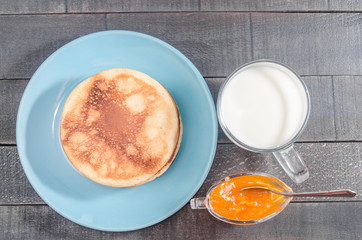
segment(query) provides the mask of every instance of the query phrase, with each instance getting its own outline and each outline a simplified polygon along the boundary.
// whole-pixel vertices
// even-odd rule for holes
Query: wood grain
[[[35,71],[39,66],[49,55],[62,46],[72,40],[79,37],[96,31],[105,30],[105,16],[100,13],[95,15],[22,15],[0,16],[0,79],[23,78],[30,78]]]
[[[330,3],[329,10],[342,11],[361,11],[362,9],[362,2],[358,0],[330,0]]]
[[[336,110],[335,110],[337,133],[337,139],[362,140],[362,76],[348,76],[350,77],[335,76],[333,78],[334,88],[335,104]]]
[[[72,0],[68,0],[68,12],[134,12],[132,11],[138,12],[145,11],[149,12],[156,11],[198,11],[198,0],[187,0],[183,1],[171,0],[151,0],[153,1],[143,0],[136,1],[128,0],[90,0],[82,1]]]
[[[259,154],[246,151],[232,144],[219,144],[217,150],[214,162],[207,178],[196,196],[201,196],[205,195],[209,187],[216,181],[230,174],[239,172],[252,171],[265,172],[273,175],[284,181],[293,188],[295,192],[308,191],[315,191],[348,188],[358,192],[358,195],[352,200],[357,201],[362,201],[362,187],[361,183],[362,175],[362,143],[305,143],[301,144],[297,143],[296,148],[306,163],[309,168],[310,174],[310,178],[302,184],[296,185],[289,179],[271,154]],[[6,204],[43,203],[32,188],[21,169],[17,152],[16,147],[12,146],[0,147],[0,157],[1,161],[0,168],[0,204]],[[299,201],[348,201],[352,199],[334,198],[304,198],[295,199]]]
[[[317,191],[339,189],[349,188],[357,192],[358,196],[352,200],[362,201],[362,187],[360,183],[362,176],[362,143],[297,143],[294,148],[297,150],[309,169],[310,174],[310,178],[301,184],[296,184],[291,181],[281,168],[272,154],[263,154],[253,153],[242,149],[233,144],[219,144],[217,150],[215,159],[209,174],[205,182],[196,196],[201,196],[205,195],[209,187],[218,180],[232,173],[243,172],[265,172],[273,175],[279,178],[291,187],[295,192],[310,191]],[[349,201],[352,199],[344,198],[296,198],[293,200],[302,201]]]
[[[40,13],[64,13],[66,8],[64,0],[54,0],[50,1],[46,0],[29,0],[25,1],[19,0],[0,0],[0,14],[17,14]]]
[[[362,14],[358,13],[335,13],[331,14],[311,13],[252,13],[253,49],[254,59],[267,58],[277,60],[291,66],[295,71],[301,75],[360,75],[362,72],[362,45],[359,43],[362,36],[360,25],[362,21]]]
[[[362,90],[360,77],[334,77],[334,93],[333,89],[331,77],[323,76],[321,77],[314,76],[310,77],[302,77],[306,84],[309,90],[311,98],[311,114],[308,124],[299,140],[297,141],[339,141],[362,140],[362,135],[361,98],[359,97]],[[0,144],[15,144],[15,133],[17,109],[23,92],[29,80],[2,80],[0,83],[0,106],[2,110],[0,113]],[[224,78],[205,78],[215,103],[220,85],[224,80]],[[231,143],[219,127],[219,134],[218,143]],[[334,104],[333,96],[334,94],[336,99]],[[338,138],[336,138],[336,130],[338,133]],[[335,106],[336,112],[333,111]]]
[[[325,141],[336,140],[335,134],[332,83],[330,77],[303,77],[309,89],[312,103],[310,120],[299,141]],[[21,96],[28,82],[27,80],[4,80],[0,82],[0,106],[2,110],[0,113],[0,144],[15,144],[15,132],[17,111]],[[224,78],[205,78],[215,103],[220,85],[224,80]],[[349,128],[358,130],[362,120],[362,118],[354,118],[350,121],[351,116],[341,113],[336,115],[340,121],[349,122]],[[219,134],[218,143],[231,143],[219,127]],[[355,136],[355,132],[351,131],[340,137],[339,140],[351,139]],[[350,90],[348,86],[340,90],[347,95]],[[338,107],[343,106],[344,101],[338,101],[337,105]],[[355,90],[358,94],[358,89]],[[352,105],[356,107],[358,105]]]
[[[0,143],[4,144],[15,144],[16,122],[17,112],[20,101],[24,90],[28,82],[27,80],[20,80],[16,81],[8,80],[2,80],[0,83],[0,110],[1,108],[0,115]]]
[[[107,20],[108,29],[121,29],[139,31],[158,37],[173,45],[190,58],[205,77],[227,76],[231,71],[241,64],[250,61],[252,57],[251,52],[253,48],[254,59],[263,58],[269,58],[283,62],[295,69],[300,75],[362,75],[362,45],[358,43],[362,33],[359,26],[362,18],[361,13],[336,13],[332,14],[310,13],[252,13],[253,47],[251,46],[249,17],[247,13],[231,13],[146,13],[124,14],[108,14]],[[0,78],[29,78],[36,69],[51,53],[64,44],[87,33],[104,30],[104,14],[88,14],[84,15],[72,14],[72,15],[0,16],[0,47],[4,50],[0,52]]]
[[[251,60],[251,52],[249,20],[249,15],[244,13],[164,13],[157,14],[107,14],[107,25],[108,29],[117,29],[137,31],[152,35],[161,39],[172,45],[179,50],[194,63],[203,76],[226,76],[238,66],[243,63]]]
[[[0,184],[0,204],[10,204],[14,203],[19,204],[29,204],[44,203],[34,190],[25,175],[17,153],[16,147],[12,147],[0,147],[0,170],[2,177]]]
[[[108,29],[117,29],[139,31],[158,37],[173,45],[186,55],[198,68],[206,76],[225,76],[240,64],[251,60],[250,34],[249,23],[249,15],[244,13],[227,14],[223,13],[212,14],[206,13],[199,14],[179,13],[140,13],[136,14],[112,14],[107,16]],[[66,43],[80,36],[105,29],[104,14],[89,14],[83,15],[74,14],[70,15],[30,16],[0,16],[0,46],[2,50],[0,54],[0,78],[4,79],[19,78],[29,78],[44,60],[54,51]]]
[[[303,1],[293,0],[232,0],[201,0],[201,10],[204,11],[323,11],[328,10],[328,0]]]
[[[302,79],[306,84],[310,95],[311,103],[311,111],[309,120],[307,125],[298,141],[329,141],[336,140],[336,136],[334,115],[334,109],[333,90],[331,77],[327,76],[317,77],[302,77]],[[344,90],[348,91],[347,89]]]
[[[276,12],[295,11],[301,12],[316,11],[361,11],[362,7],[362,2],[358,0],[311,0],[307,1],[289,0],[201,0],[200,7],[201,11],[272,11]]]
[[[123,239],[131,240],[136,239],[210,239],[252,239],[256,240],[273,239],[344,239],[359,239],[362,234],[362,214],[362,202],[352,202],[350,203],[292,203],[281,213],[273,219],[259,225],[245,226],[230,225],[215,219],[205,210],[192,210],[188,204],[174,215],[160,223],[142,230],[127,232],[104,232],[86,228],[76,224],[62,217],[47,206],[0,206],[0,230],[2,239],[22,240],[74,239],[104,240]]]

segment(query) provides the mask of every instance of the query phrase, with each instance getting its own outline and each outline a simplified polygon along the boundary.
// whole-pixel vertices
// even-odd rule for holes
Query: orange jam
[[[258,175],[249,175],[247,176],[241,176],[229,179],[223,182],[210,192],[210,204],[213,211],[224,218],[240,221],[247,221],[260,219],[268,216],[275,212],[281,211],[285,202],[288,198],[282,195],[273,193],[267,190],[259,189],[253,189],[239,190],[242,188],[250,186],[262,186],[271,189],[283,192],[284,188],[290,192],[290,188],[274,177],[270,177]]]

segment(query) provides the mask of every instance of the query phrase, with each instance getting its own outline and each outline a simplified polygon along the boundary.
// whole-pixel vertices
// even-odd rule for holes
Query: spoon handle
[[[356,196],[356,192],[355,192],[348,189],[344,190],[340,190],[321,192],[314,192],[296,193],[283,193],[283,195],[290,196],[294,196],[296,197],[301,196],[305,196],[322,197],[326,196],[331,197],[352,197]]]

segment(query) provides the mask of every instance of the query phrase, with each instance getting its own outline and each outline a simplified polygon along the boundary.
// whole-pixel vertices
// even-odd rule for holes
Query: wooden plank
[[[251,15],[253,20],[254,58],[270,58],[278,60],[290,65],[301,75],[362,74],[362,46],[358,42],[360,36],[358,21],[360,14],[322,14],[256,13]],[[195,14],[183,13],[175,13],[171,14],[159,13],[145,14],[111,14],[108,18],[109,29],[127,29],[139,31],[154,35],[172,44],[183,52],[192,60],[205,76],[226,76],[237,66],[252,59],[247,13],[220,13],[216,14],[206,13]],[[103,29],[102,15],[75,15],[39,16],[1,16],[0,27],[1,31],[0,40],[1,47],[5,50],[0,53],[0,78],[24,78],[29,77],[46,57],[60,46],[78,36]],[[40,34],[40,29],[49,29]],[[305,37],[308,36],[308,42]]]
[[[30,78],[31,76],[43,61],[52,53],[60,47],[72,40],[83,35],[101,30],[105,30],[105,16],[101,14],[91,15],[40,15],[0,16],[0,79],[23,78]]]
[[[358,201],[362,201],[362,186],[361,182],[362,176],[362,143],[307,143],[299,144],[295,146],[305,161],[310,171],[310,178],[302,184],[296,185],[289,179],[271,154],[258,154],[246,151],[232,144],[219,144],[217,148],[216,156],[208,177],[196,196],[201,196],[205,195],[209,187],[218,180],[230,174],[239,172],[254,171],[270,173],[284,181],[293,188],[295,192],[329,190],[345,188],[349,188],[359,193],[353,200]],[[21,169],[17,152],[16,147],[12,146],[4,146],[0,148],[0,204],[43,203],[32,188]],[[295,199],[301,201],[347,201],[352,199],[332,198],[314,198],[302,199]]]
[[[76,224],[62,217],[47,206],[0,206],[0,230],[2,239],[21,240],[25,239],[29,240],[68,239],[100,239],[104,240],[123,239],[203,239],[252,239],[256,240],[275,239],[359,239],[362,234],[362,214],[362,203],[351,202],[349,203],[292,203],[279,215],[261,225],[239,226],[227,224],[215,219],[205,210],[192,210],[188,204],[174,215],[160,223],[142,230],[127,232],[104,232],[86,228]]]
[[[360,31],[360,24],[362,17],[362,13],[329,13],[325,14],[319,13],[252,13],[253,50],[254,58],[267,58],[277,60],[291,66],[295,71],[301,75],[358,75],[362,73],[362,45],[359,40],[362,38],[362,31]]]
[[[249,25],[249,15],[245,13],[160,13],[156,14],[107,14],[107,25],[108,29],[116,29],[131,30],[145,33],[159,38],[169,43],[179,50],[190,59],[204,76],[226,76],[239,65],[243,63],[251,60],[250,30]]]
[[[66,8],[65,5],[65,1],[63,0],[55,0],[51,1],[45,0],[29,0],[25,1],[19,0],[1,0],[0,3],[0,14],[16,14],[39,13],[64,13]]]
[[[311,102],[311,112],[309,120],[307,125],[298,141],[329,141],[336,140],[334,113],[333,97],[333,93],[332,82],[331,77],[303,77],[302,78],[306,84],[310,94]]]
[[[307,126],[299,141],[325,141],[336,140],[334,129],[334,116],[331,81],[329,77],[303,77],[310,91],[312,106],[311,116]],[[335,77],[336,114],[335,112],[338,135],[338,140],[361,140],[362,136],[361,129],[362,129],[361,104],[361,99],[359,96],[361,92],[361,77]],[[2,110],[0,114],[0,143],[5,144],[15,144],[15,129],[17,110],[23,91],[28,82],[27,80],[4,80],[0,82],[0,106]],[[224,79],[222,78],[206,78],[207,82],[215,102],[220,85]],[[219,143],[225,143],[230,142],[219,127]]]
[[[333,96],[332,85],[330,77],[303,77],[309,89],[311,97],[312,103],[310,120],[299,141],[317,141],[336,140],[335,136],[334,123]],[[0,83],[0,109],[3,109],[0,113],[0,144],[15,144],[15,133],[17,110],[23,92],[29,80],[2,80]],[[205,78],[215,103],[220,85],[224,80],[224,78]],[[230,143],[230,142],[221,129],[220,127],[218,143]],[[355,137],[355,133],[351,132],[339,138],[339,140],[352,139]],[[349,120],[350,115],[337,114],[342,121],[354,123]],[[358,122],[361,118],[353,120]],[[358,124],[354,126],[357,128]],[[348,93],[349,89],[346,90]]]
[[[72,0],[68,0],[68,12],[132,12],[138,12],[167,11],[198,11],[198,0],[188,0],[184,1],[170,0],[155,0],[151,1],[143,0],[136,1],[128,0],[90,0],[82,1]]]
[[[312,0],[308,1],[288,0],[289,1],[283,0],[235,0],[201,0],[201,11],[323,11],[328,10],[328,0]]]
[[[12,146],[8,146],[4,147],[0,147],[0,170],[2,179],[0,183],[0,204],[9,204],[13,203],[20,204],[29,204],[44,203],[40,197],[37,194],[30,184],[22,168],[17,151],[16,147]]]
[[[216,108],[218,92],[220,87],[220,86],[225,79],[226,78],[205,78],[205,80],[209,88],[211,95],[212,95],[215,106]],[[220,126],[220,124],[218,124],[218,143],[229,143],[231,142],[227,137],[223,131]]]
[[[358,0],[330,0],[330,3],[329,10],[338,11],[361,11],[362,9],[362,2]]]
[[[278,60],[290,65],[301,75],[351,75],[362,74],[362,45],[358,43],[362,33],[359,29],[358,20],[361,15],[356,13],[336,14],[305,13],[301,14],[277,13],[252,13],[253,22],[254,58],[270,58]],[[140,13],[138,14],[112,14],[108,16],[108,24],[110,29],[126,29],[144,32],[158,37],[172,44],[179,49],[192,60],[205,76],[226,76],[239,65],[251,60],[251,50],[248,14],[242,13],[174,13],[170,14],[162,13]],[[39,16],[0,16],[0,46],[3,50],[0,54],[0,78],[29,78],[43,60],[60,46],[77,37],[89,33],[105,29],[103,15],[95,14],[73,15]]]
[[[298,141],[327,141],[336,140],[336,137],[334,123],[334,116],[333,97],[332,82],[330,77],[320,77],[315,76],[311,77],[302,77],[306,84],[309,90],[311,98],[311,113],[309,121],[307,126]],[[222,82],[224,81],[224,78],[206,78],[206,81],[213,96],[214,102],[216,103],[218,91]],[[219,128],[219,143],[225,143],[230,142],[220,127]],[[349,116],[342,116],[341,118],[345,117],[347,121]],[[340,138],[340,140],[346,139],[347,136],[343,138]]]
[[[1,108],[0,115],[0,143],[4,144],[15,144],[16,136],[15,138],[16,130],[16,120],[18,107],[24,90],[28,82],[27,80],[20,80],[16,81],[10,80],[2,80],[0,83],[0,110]]]
[[[302,77],[309,89],[312,103],[310,120],[299,141],[323,141],[340,140],[344,141],[357,140],[362,140],[362,113],[361,108],[362,104],[360,94],[362,91],[362,76],[349,76],[351,77],[334,76],[334,83],[335,105],[336,111],[334,114],[333,103],[333,92],[330,77]],[[29,80],[2,80],[0,83],[0,109],[3,109],[0,113],[0,144],[15,144],[15,133],[17,109],[23,92]],[[217,94],[220,86],[224,78],[206,78],[206,81],[212,94],[215,104],[216,102]],[[225,143],[230,142],[219,127],[219,143]],[[334,127],[335,123],[338,136],[336,139]],[[333,119],[335,114],[336,120]]]
[[[361,184],[362,176],[362,143],[298,143],[294,146],[304,161],[309,169],[310,174],[310,178],[301,184],[295,184],[283,171],[272,154],[263,154],[253,153],[242,149],[233,144],[219,144],[217,150],[213,165],[207,178],[196,196],[201,196],[205,195],[209,187],[218,180],[232,173],[243,172],[265,172],[276,176],[290,186],[295,192],[312,191],[319,191],[350,188],[359,194],[353,200],[362,201],[362,188]],[[347,198],[296,198],[293,200],[302,201],[347,201],[352,200]]]
[[[361,98],[362,90],[362,76],[349,76],[347,77],[337,76],[333,78],[334,87],[335,103],[336,122],[337,134],[337,139],[362,140],[362,96]]]
[[[109,29],[118,29],[140,31],[158,37],[173,45],[190,58],[206,77],[215,75],[224,76],[228,74],[241,63],[251,60],[249,15],[244,13],[227,14],[223,13],[214,14],[208,13],[197,14],[181,13],[140,13],[136,14],[112,14],[106,17]],[[80,36],[96,31],[105,30],[104,15],[100,14],[90,14],[82,15],[74,14],[70,15],[26,16],[0,16],[0,48],[4,49],[0,52],[0,78],[4,79],[19,78],[29,78],[44,60],[59,47]]]

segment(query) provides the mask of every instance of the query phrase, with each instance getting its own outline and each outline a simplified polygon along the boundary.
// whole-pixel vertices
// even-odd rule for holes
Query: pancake
[[[103,71],[83,81],[71,92],[64,106],[61,119],[60,132],[61,143],[65,153],[72,164],[83,175],[96,182],[105,185],[115,187],[126,187],[137,186],[151,181],[160,176],[169,168],[176,156],[179,149],[182,137],[182,127],[181,118],[176,103],[168,91],[158,82],[146,74],[130,69],[115,68]]]

